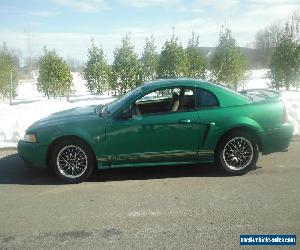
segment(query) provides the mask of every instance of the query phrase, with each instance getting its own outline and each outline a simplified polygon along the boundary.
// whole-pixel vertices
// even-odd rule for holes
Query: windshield
[[[102,109],[101,112],[101,116],[105,117],[113,113],[123,106],[131,99],[135,97],[140,93],[142,92],[143,86],[141,85],[132,90],[128,92],[122,96],[118,98],[114,101],[105,105]]]

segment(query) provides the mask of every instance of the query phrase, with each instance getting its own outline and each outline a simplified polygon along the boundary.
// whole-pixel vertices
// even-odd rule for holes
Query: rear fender
[[[215,150],[219,142],[223,136],[233,130],[238,129],[242,129],[250,131],[257,137],[258,143],[259,145],[261,140],[260,135],[260,131],[262,131],[262,129],[260,125],[254,120],[248,117],[235,117],[227,119],[210,124],[210,127],[207,134],[206,139],[203,143],[202,148],[207,149],[211,149]]]

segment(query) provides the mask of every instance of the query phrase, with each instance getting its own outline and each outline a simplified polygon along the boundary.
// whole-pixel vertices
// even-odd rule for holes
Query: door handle
[[[180,119],[179,122],[182,123],[190,123],[192,121],[189,119]]]

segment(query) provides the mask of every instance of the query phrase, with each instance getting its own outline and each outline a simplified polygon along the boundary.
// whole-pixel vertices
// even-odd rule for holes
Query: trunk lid
[[[243,90],[238,92],[244,95],[250,99],[253,101],[251,102],[266,102],[279,101],[281,97],[281,96],[280,92],[272,89],[246,89],[248,90]]]

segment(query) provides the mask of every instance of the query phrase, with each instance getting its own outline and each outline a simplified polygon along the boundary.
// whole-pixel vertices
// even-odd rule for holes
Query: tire
[[[246,173],[255,166],[258,159],[259,152],[257,144],[254,138],[249,134],[245,132],[241,131],[234,131],[224,136],[218,145],[217,148],[215,157],[217,165],[226,173],[230,175],[242,175]]]
[[[51,154],[50,165],[54,171],[57,176],[62,180],[67,183],[73,184],[82,182],[87,180],[92,174],[95,168],[96,161],[93,153],[88,145],[77,139],[67,139],[59,142],[53,147]]]

